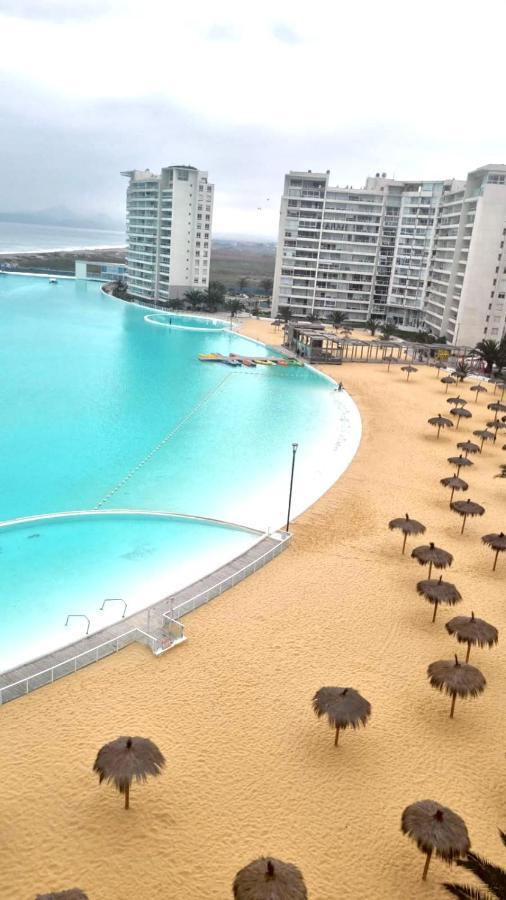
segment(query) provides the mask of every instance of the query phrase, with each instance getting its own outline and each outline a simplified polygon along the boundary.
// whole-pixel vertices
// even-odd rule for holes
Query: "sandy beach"
[[[503,438],[487,445],[465,477],[471,487],[465,496],[484,505],[486,515],[468,521],[462,536],[460,518],[449,509],[450,494],[438,482],[453,471],[446,458],[491,417],[492,389],[475,404],[467,382],[459,389],[474,417],[437,439],[427,417],[448,411],[445,393],[433,369],[423,367],[408,381],[398,368],[357,363],[322,369],[344,384],[360,408],[364,432],[358,453],[340,480],[293,524],[294,542],[276,561],[184,620],[189,641],[158,659],[137,645],[2,708],[0,754],[2,781],[0,896],[9,900],[28,900],[41,892],[79,885],[95,900],[228,900],[235,871],[257,856],[268,853],[296,863],[303,871],[311,900],[432,900],[448,896],[439,885],[446,880],[468,881],[459,870],[434,859],[426,884],[420,881],[424,857],[399,829],[404,806],[428,797],[451,807],[466,820],[474,850],[505,866],[506,856],[496,830],[506,827],[505,728],[506,553],[492,573],[493,553],[479,541],[482,534],[506,529],[506,480],[494,479],[506,457]],[[430,687],[425,671],[431,661],[466,652],[443,628],[449,617],[472,612],[499,627],[499,646],[491,650],[472,649],[471,660],[486,676],[488,687],[478,699],[457,703],[455,720],[449,718],[450,700]],[[132,790],[129,812],[112,786],[100,786],[91,769],[99,747],[122,733],[151,737],[167,757],[163,776]],[[408,542],[408,548],[432,540],[455,555],[448,577],[465,598],[457,608],[440,610],[432,625],[432,607],[416,594],[416,581],[429,576],[408,554],[401,556],[401,534],[388,531],[388,520],[407,512],[428,526],[424,539]],[[318,687],[335,684],[356,687],[373,705],[367,729],[345,732],[337,750],[329,726],[315,718],[310,701]],[[248,320],[243,333],[273,343],[280,340],[266,321]]]

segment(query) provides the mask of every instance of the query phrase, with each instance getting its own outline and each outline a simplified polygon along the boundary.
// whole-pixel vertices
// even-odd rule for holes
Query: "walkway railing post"
[[[292,495],[294,474],[295,460],[296,454],[298,447],[298,443],[292,443],[292,458],[291,473],[289,493],[288,507],[287,516],[286,531],[288,532],[290,523],[290,518]]]

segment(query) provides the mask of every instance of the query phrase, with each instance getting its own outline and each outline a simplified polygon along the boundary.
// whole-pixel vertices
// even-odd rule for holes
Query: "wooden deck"
[[[165,613],[177,620],[225,591],[264,565],[285,548],[291,540],[291,535],[280,532],[270,536],[265,536],[245,552],[211,573],[174,594],[153,604],[143,611],[130,615],[103,629],[55,651],[9,670],[0,675],[0,704],[8,702],[88,665],[113,653],[135,640],[145,643],[158,653],[160,641],[164,637]]]

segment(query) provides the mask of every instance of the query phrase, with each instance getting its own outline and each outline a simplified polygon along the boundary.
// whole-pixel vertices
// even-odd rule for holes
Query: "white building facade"
[[[127,194],[127,281],[129,293],[138,298],[155,302],[181,298],[190,289],[206,290],[209,283],[214,186],[208,183],[208,173],[191,166],[170,166],[162,169],[160,175],[145,171],[134,170],[121,173],[129,179]]]
[[[486,166],[469,175],[467,181],[398,181],[379,174],[367,180],[364,189],[330,187],[329,173],[291,172],[286,176],[282,200],[273,294],[273,315],[283,305],[289,306],[295,316],[312,315],[329,319],[334,310],[345,312],[349,321],[363,323],[370,317],[412,329],[427,327],[437,335],[471,345],[484,338],[501,336],[500,289],[490,298],[494,277],[499,282],[497,247],[502,242],[506,216],[505,166]],[[480,216],[473,215],[474,231],[462,204],[465,198],[480,211]],[[457,207],[462,218],[449,231],[448,222],[455,221]],[[440,283],[442,265],[449,278]],[[486,296],[495,301],[487,311]]]

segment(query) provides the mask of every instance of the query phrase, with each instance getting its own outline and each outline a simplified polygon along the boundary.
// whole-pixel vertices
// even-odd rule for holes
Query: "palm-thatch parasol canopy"
[[[495,551],[495,555],[493,567],[493,571],[495,571],[499,553],[506,551],[506,535],[502,532],[498,533],[491,533],[481,537],[483,543],[489,546]]]
[[[456,406],[466,406],[468,402],[459,395],[455,397],[451,397],[446,400],[447,404],[450,404]]]
[[[336,730],[334,745],[338,746],[339,731],[348,727],[355,729],[366,725],[367,721],[371,714],[371,704],[353,688],[331,687],[321,687],[313,697],[313,708],[318,718],[326,714],[330,726]]]
[[[461,535],[463,533],[467,517],[482,516],[485,512],[485,508],[479,504],[468,499],[460,501],[454,501],[450,503],[450,508],[459,515],[463,517],[461,532]]]
[[[440,479],[440,482],[443,486],[451,488],[451,492],[450,503],[451,504],[453,497],[455,491],[468,491],[468,483],[464,481],[464,480],[457,476],[449,476],[444,478]]]
[[[457,429],[459,428],[460,420],[463,418],[471,418],[472,416],[471,411],[459,406],[454,408],[450,410],[450,414],[457,417]]]
[[[451,810],[432,800],[423,800],[412,804],[403,811],[401,822],[401,831],[417,842],[417,847],[427,856],[423,872],[422,879],[426,880],[432,853],[448,862],[466,854],[470,848],[470,841],[467,829],[463,819]]]
[[[449,385],[451,384],[455,384],[457,383],[457,379],[453,378],[452,376],[448,375],[440,379],[441,383],[445,384],[446,386],[445,393],[447,393]]]
[[[498,642],[498,629],[484,620],[476,617],[473,611],[470,617],[466,616],[457,616],[448,621],[444,626],[450,635],[454,635],[459,643],[467,643],[467,648],[466,663],[468,662],[470,653],[471,646],[476,645],[480,647],[491,647]]]
[[[479,394],[479,393],[483,392],[487,392],[487,388],[479,384],[470,387],[471,391],[475,392],[476,396],[475,398],[475,402],[477,402]]]
[[[417,592],[435,606],[432,621],[435,622],[438,605],[443,604],[451,606],[456,604],[462,600],[461,594],[453,583],[442,581],[442,576],[436,580],[423,580],[417,583]]]
[[[431,575],[432,566],[438,569],[443,569],[452,565],[453,557],[449,552],[437,547],[432,542],[428,545],[422,545],[414,549],[411,554],[412,558],[416,558],[420,565],[429,565],[429,580]]]
[[[440,432],[441,428],[449,428],[453,427],[453,422],[449,419],[443,416],[440,413],[436,416],[428,419],[428,423],[438,429],[437,433],[437,437],[439,440]]]
[[[487,428],[494,430],[494,434],[493,441],[495,445],[497,438],[498,434],[501,429],[506,429],[506,421],[497,419],[486,422]]]
[[[122,736],[103,746],[98,753],[92,770],[99,774],[99,783],[113,781],[120,793],[125,795],[125,809],[129,809],[129,797],[130,787],[133,781],[143,782],[147,780],[148,775],[158,776],[165,764],[165,758],[155,744],[148,739],[140,737],[128,737]]]
[[[403,371],[407,373],[407,379],[409,382],[409,377],[411,373],[415,373],[419,370],[417,368],[411,365],[407,365],[405,366],[401,366],[401,371]]]
[[[498,401],[496,402],[492,402],[487,405],[487,409],[495,411],[496,415],[495,418],[497,418],[499,412],[506,412],[506,404]]]
[[[466,458],[470,454],[480,453],[480,447],[475,443],[471,441],[467,440],[466,441],[458,442],[457,444],[457,448],[464,451]]]
[[[466,457],[460,456],[451,457],[447,458],[450,464],[456,466],[457,470],[457,474],[461,467],[468,467],[473,465],[473,462]]]
[[[34,900],[89,900],[88,895],[78,888],[71,889],[45,894],[38,894]]]
[[[403,555],[405,551],[406,542],[408,535],[417,535],[425,533],[426,527],[421,523],[414,519],[410,519],[408,514],[406,513],[404,517],[392,519],[388,524],[389,529],[393,530],[397,529],[402,531],[404,535],[402,550]]]
[[[233,884],[233,890],[234,900],[307,900],[307,891],[302,874],[296,866],[271,857],[262,857],[252,862],[240,870],[235,877]]]
[[[474,431],[473,430],[473,434],[481,439],[481,443],[480,452],[483,448],[483,445],[486,440],[494,440],[495,436],[494,433],[486,429],[478,429]]]
[[[466,663],[460,663],[456,654],[454,660],[440,660],[430,664],[427,671],[431,686],[451,696],[452,698],[450,713],[451,718],[454,714],[455,702],[457,697],[465,698],[478,696],[485,689],[486,681],[480,670]]]

